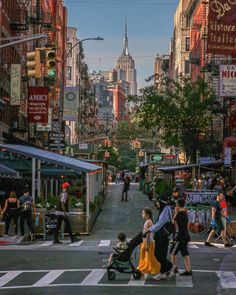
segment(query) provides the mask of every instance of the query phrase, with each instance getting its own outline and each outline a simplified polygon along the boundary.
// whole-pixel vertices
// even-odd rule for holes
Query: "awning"
[[[163,172],[166,172],[180,170],[185,170],[190,169],[195,167],[199,167],[204,168],[208,166],[221,165],[223,164],[223,161],[219,160],[218,161],[216,160],[217,161],[207,162],[209,163],[194,164],[182,165],[162,166],[157,169]]]
[[[38,160],[68,168],[72,169],[78,172],[84,172],[86,173],[100,171],[101,167],[92,164],[86,163],[82,161],[62,155],[61,155],[51,152],[37,148],[23,145],[5,144],[0,144],[0,148],[3,148],[10,152],[25,156],[26,157],[34,158]]]
[[[6,166],[2,164],[0,164],[0,177],[10,176],[13,177],[11,176],[15,177],[19,177],[19,172]]]

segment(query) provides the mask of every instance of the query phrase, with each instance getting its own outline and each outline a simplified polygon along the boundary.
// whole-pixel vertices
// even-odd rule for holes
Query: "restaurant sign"
[[[220,96],[223,97],[236,97],[236,65],[220,65]]]
[[[207,53],[214,54],[235,55],[236,51],[236,0],[209,0],[209,10],[207,42]]]

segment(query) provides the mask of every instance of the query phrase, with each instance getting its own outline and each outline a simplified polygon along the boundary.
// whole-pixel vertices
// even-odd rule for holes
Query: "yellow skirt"
[[[140,253],[138,269],[143,273],[146,274],[150,274],[154,275],[160,273],[160,270],[161,266],[154,254],[155,244],[155,242],[154,241],[150,241],[149,246],[149,252],[145,251],[145,241],[141,244],[140,249]]]

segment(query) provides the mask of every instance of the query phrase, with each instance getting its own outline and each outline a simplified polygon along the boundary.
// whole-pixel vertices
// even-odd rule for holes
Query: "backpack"
[[[22,207],[22,211],[25,212],[31,212],[32,210],[32,203],[29,201],[27,201],[23,203]]]
[[[175,234],[175,226],[172,222],[172,218],[170,210],[168,208],[168,210],[170,221],[168,221],[168,222],[164,224],[163,229],[166,235],[167,234],[169,236],[173,234]]]

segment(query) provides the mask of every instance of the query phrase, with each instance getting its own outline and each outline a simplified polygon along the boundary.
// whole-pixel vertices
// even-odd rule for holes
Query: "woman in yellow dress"
[[[148,233],[146,237],[147,238],[144,238],[142,243],[140,247],[140,253],[138,269],[144,274],[150,274],[155,275],[160,273],[160,270],[161,266],[154,254],[155,244],[152,233]],[[145,208],[142,212],[142,217],[145,221],[143,229],[143,233],[147,232],[149,229],[153,224],[152,218],[153,214],[152,210],[149,208]]]

